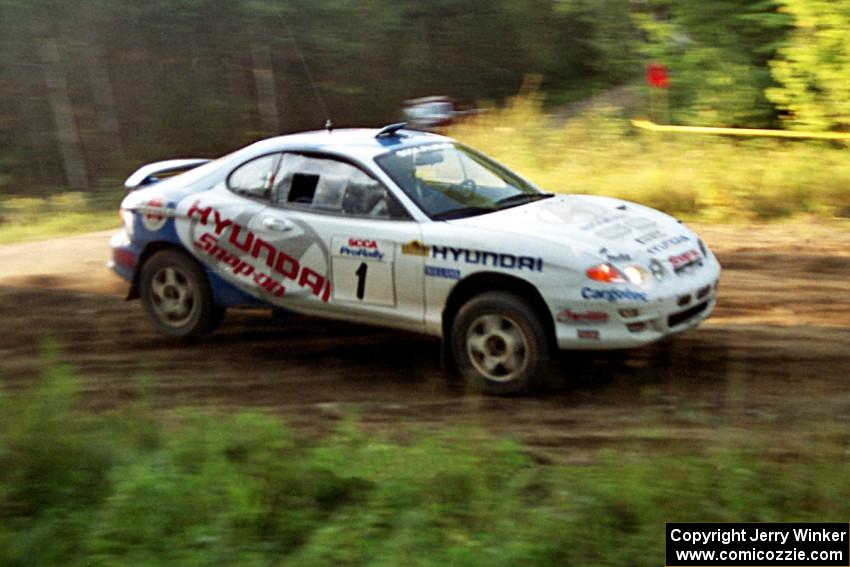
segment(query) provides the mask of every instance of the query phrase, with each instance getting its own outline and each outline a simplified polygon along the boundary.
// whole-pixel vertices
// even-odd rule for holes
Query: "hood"
[[[504,232],[547,241],[560,246],[567,245],[577,252],[583,252],[615,263],[656,257],[690,247],[697,248],[697,237],[686,227],[673,218],[659,211],[631,202],[605,197],[585,195],[560,195],[530,204],[488,214],[450,221],[454,225]]]

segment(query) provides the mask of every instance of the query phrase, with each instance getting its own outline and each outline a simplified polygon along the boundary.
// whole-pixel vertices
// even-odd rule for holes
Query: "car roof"
[[[380,130],[372,128],[328,130],[315,131],[278,136],[257,142],[249,147],[259,152],[269,152],[290,149],[325,151],[343,154],[354,154],[362,158],[371,158],[386,152],[430,142],[450,142],[454,140],[444,136],[415,130],[403,129],[391,134],[375,137]]]

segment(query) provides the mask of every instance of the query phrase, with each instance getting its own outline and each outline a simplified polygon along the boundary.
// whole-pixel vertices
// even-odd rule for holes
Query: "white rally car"
[[[492,394],[530,390],[539,383],[542,369],[553,349],[620,349],[646,344],[701,323],[714,309],[720,265],[699,237],[670,216],[637,204],[604,197],[545,193],[507,168],[450,138],[391,126],[378,130],[358,129],[314,132],[277,137],[256,143],[216,160],[173,160],[146,165],[126,180],[129,191],[121,206],[124,229],[113,237],[111,268],[130,283],[128,298],[140,298],[158,331],[178,339],[208,333],[221,321],[225,308],[243,306],[282,308],[306,314],[397,328],[441,337],[461,372]]]

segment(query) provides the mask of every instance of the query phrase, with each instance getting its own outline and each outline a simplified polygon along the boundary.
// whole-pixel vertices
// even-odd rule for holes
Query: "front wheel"
[[[193,338],[209,332],[223,319],[224,309],[213,304],[207,280],[198,264],[184,254],[174,250],[166,250],[154,254],[143,267],[140,279],[140,287],[142,302],[145,309],[158,331],[167,336],[177,338]]]
[[[452,351],[460,372],[469,380],[488,394],[506,395],[532,391],[538,387],[543,377],[543,369],[549,358],[545,331],[534,311],[526,302],[516,295],[505,292],[488,292],[472,298],[459,311],[452,325]]]

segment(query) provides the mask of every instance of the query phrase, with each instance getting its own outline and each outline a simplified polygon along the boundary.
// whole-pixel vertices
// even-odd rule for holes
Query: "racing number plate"
[[[331,245],[333,282],[334,286],[333,297],[335,301],[351,302],[387,306],[395,306],[394,269],[394,243],[390,241],[370,238],[334,236]]]

